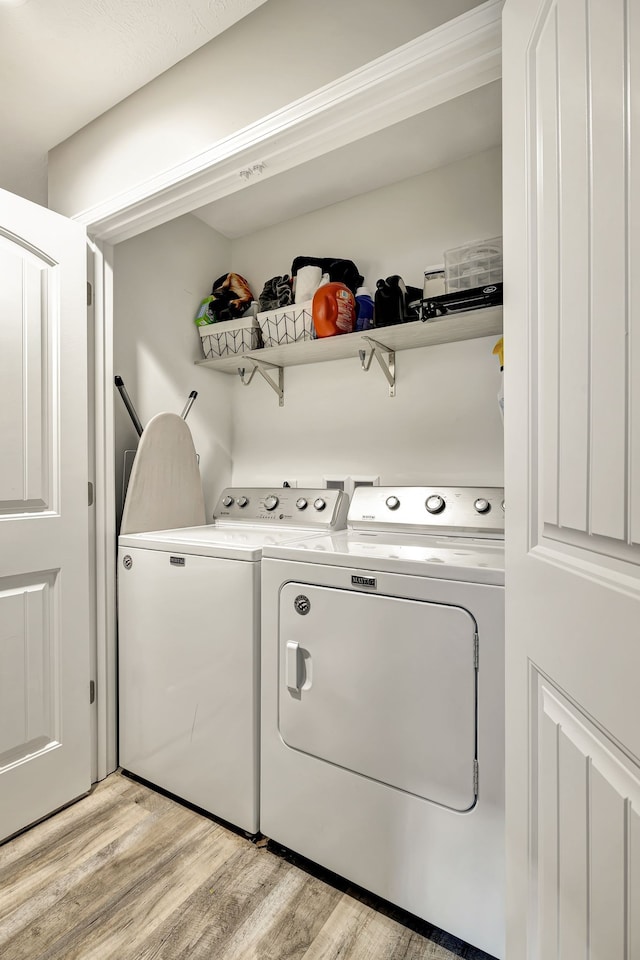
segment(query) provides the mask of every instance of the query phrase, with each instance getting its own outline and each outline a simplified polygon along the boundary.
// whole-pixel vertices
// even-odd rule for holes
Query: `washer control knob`
[[[443,511],[445,507],[445,502],[443,497],[439,495],[431,495],[426,499],[425,505],[428,512],[432,514],[437,514]]]
[[[266,510],[270,511],[274,510],[277,506],[279,502],[278,498],[274,495],[270,495],[265,498],[264,502],[264,506]]]
[[[485,514],[489,512],[491,508],[490,502],[484,498],[477,498],[474,503],[474,507],[477,513],[481,514]]]
[[[314,508],[318,511],[323,511],[326,506],[326,501],[322,498],[317,498],[314,502]]]
[[[395,496],[389,496],[386,500],[387,507],[391,510],[396,510],[400,505],[399,499]]]
[[[223,506],[227,508],[231,506],[234,502],[234,498],[228,495],[223,498],[222,502]]]
[[[298,498],[296,502],[296,506],[299,510],[303,510],[307,508],[308,504],[308,502],[306,498],[302,497]]]
[[[505,502],[504,498],[501,502],[501,508],[504,513],[505,510]]]
[[[237,504],[240,508],[244,508],[249,502],[248,498],[246,496],[242,496],[237,499]]]

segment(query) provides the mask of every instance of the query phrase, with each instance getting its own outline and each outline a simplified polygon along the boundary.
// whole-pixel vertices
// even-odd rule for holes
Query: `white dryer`
[[[211,525],[120,536],[119,543],[118,579],[119,637],[119,762],[124,769],[252,834],[259,829],[259,726],[260,562],[264,546],[345,527],[348,500],[341,491],[289,489],[226,489],[219,499]]]
[[[312,540],[270,545],[263,551],[261,829],[265,835],[498,958],[504,956],[504,605],[503,490],[494,488],[356,488],[349,511],[348,530]]]

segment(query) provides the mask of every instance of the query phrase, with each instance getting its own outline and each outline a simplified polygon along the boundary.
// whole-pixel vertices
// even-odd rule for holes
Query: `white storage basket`
[[[260,327],[265,347],[279,346],[288,343],[313,339],[314,335],[312,316],[312,300],[293,304],[275,310],[260,312],[256,315]]]
[[[215,359],[254,351],[262,347],[260,328],[255,317],[252,316],[206,325],[198,326],[203,353],[205,359]]]

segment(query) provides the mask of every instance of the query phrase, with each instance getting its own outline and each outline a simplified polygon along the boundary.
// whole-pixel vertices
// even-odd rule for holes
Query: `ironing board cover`
[[[160,413],[151,419],[142,434],[129,481],[120,532],[124,534],[202,525],[206,522],[203,492],[197,457],[190,430],[184,419],[174,413]]]

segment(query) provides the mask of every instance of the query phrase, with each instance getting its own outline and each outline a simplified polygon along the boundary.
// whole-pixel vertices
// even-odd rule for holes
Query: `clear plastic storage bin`
[[[445,266],[445,284],[447,293],[451,293],[502,282],[503,276],[502,236],[490,239],[471,242],[445,252],[444,256]]]

